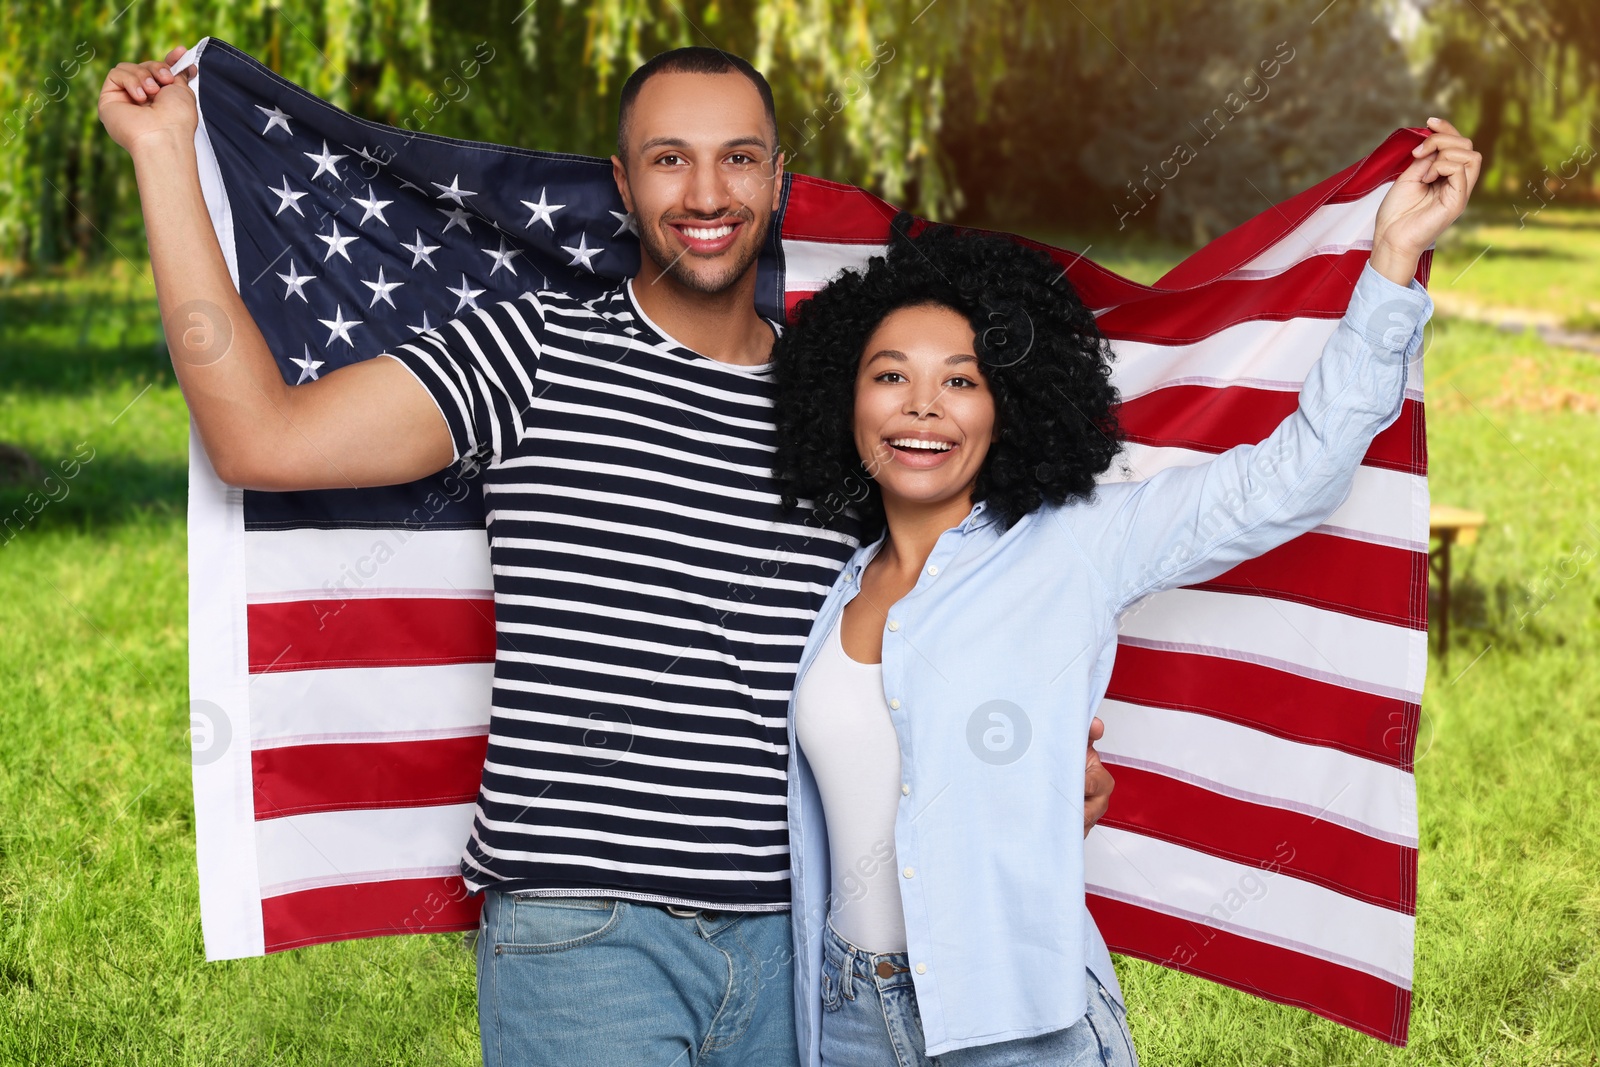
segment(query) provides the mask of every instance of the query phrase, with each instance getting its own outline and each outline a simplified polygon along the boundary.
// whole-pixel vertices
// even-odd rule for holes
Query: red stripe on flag
[[[786,320],[792,323],[794,320],[798,304],[814,295],[814,291],[798,290],[787,290],[784,295]]]
[[[1312,257],[1266,279],[1223,279],[1181,292],[1155,294],[1149,299],[1131,301],[1109,309],[1096,318],[1102,332],[1110,339],[1168,345],[1193,344],[1230,327],[1250,321],[1283,321],[1299,318],[1343,318],[1356,283],[1370,256],[1364,249],[1345,252]]]
[[[803,175],[794,175],[784,205],[780,229],[782,240],[834,244],[887,244],[896,208],[856,187]],[[1149,287],[1130,281],[1078,253],[1049,246],[1017,235],[963,226],[961,230],[979,234],[997,234],[1046,254],[1062,267],[1082,299],[1091,307],[1105,307],[1145,297],[1153,292]],[[786,295],[786,308],[792,320],[793,306],[811,293],[791,290]]]
[[[1238,445],[1259,443],[1298,408],[1299,393],[1239,386],[1216,387],[1188,384],[1166,386],[1119,404],[1116,414],[1126,439],[1151,446],[1181,447],[1218,454]],[[1405,399],[1396,420],[1375,437],[1363,460],[1364,465],[1420,475],[1426,472],[1414,446],[1422,405],[1417,400]]]
[[[266,898],[261,901],[265,950],[270,953],[315,944],[367,937],[428,932],[433,933],[473,929],[477,926],[482,898],[470,896],[461,877],[452,875],[324,887]]]
[[[1386,1042],[1404,1047],[1411,1005],[1410,991],[1366,972],[1129,903],[1090,893],[1087,899],[1089,909],[1110,950],[1203,977],[1276,1002],[1301,1007]]]
[[[1147,648],[1120,642],[1105,697],[1141,705],[1202,713],[1299,742],[1326,746],[1411,771],[1420,715],[1419,705],[1310,679],[1259,664],[1208,655]]]
[[[1243,562],[1215,578],[1188,588],[1273,597],[1416,630],[1426,630],[1427,553],[1371,543],[1340,536],[1308,532],[1262,555]]]
[[[792,175],[780,232],[783,239],[858,244],[888,242],[890,225],[898,209],[877,197],[859,188],[806,175]]]
[[[361,599],[250,604],[248,611],[250,673],[275,671],[359,667],[412,666],[494,661],[495,646],[493,600],[457,598],[365,598]]]
[[[1368,902],[1414,915],[1417,854],[1414,848],[1387,842],[1308,814],[1230,797],[1160,773],[1122,764],[1107,755],[1116,783],[1115,802],[1099,822],[1181,845],[1252,867],[1266,867]]]
[[[255,815],[258,820],[325,811],[426,806],[470,802],[476,798],[487,748],[487,734],[420,741],[313,744],[260,749],[252,753]]]

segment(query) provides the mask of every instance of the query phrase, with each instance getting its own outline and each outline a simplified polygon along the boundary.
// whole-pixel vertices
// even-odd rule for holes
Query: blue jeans
[[[1090,974],[1088,1013],[1071,1027],[1032,1037],[961,1049],[928,1059],[906,953],[871,954],[842,939],[828,923],[823,932],[821,1055],[823,1067],[1138,1067],[1122,1006]]]
[[[478,1009],[484,1062],[495,1067],[798,1067],[797,1043],[793,1018],[791,924],[787,913],[694,912],[674,915],[663,906],[600,898],[529,898],[488,890],[477,942]]]

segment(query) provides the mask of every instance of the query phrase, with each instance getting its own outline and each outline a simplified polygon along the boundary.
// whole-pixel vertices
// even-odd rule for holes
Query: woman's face
[[[990,447],[995,427],[995,402],[975,355],[975,334],[966,317],[942,304],[900,308],[886,317],[868,339],[859,364],[855,390],[854,437],[859,455],[880,488],[887,506],[895,502],[931,505],[948,502],[970,502],[970,493]]]

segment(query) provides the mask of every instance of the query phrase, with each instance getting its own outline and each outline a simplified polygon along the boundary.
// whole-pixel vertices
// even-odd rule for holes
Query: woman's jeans
[[[927,1057],[907,954],[901,953],[871,954],[848,943],[826,924],[823,935],[821,1056],[824,1067],[1093,1067],[1138,1067],[1122,1006],[1090,974],[1087,1015],[1068,1028],[1033,1037],[956,1050],[932,1059]]]

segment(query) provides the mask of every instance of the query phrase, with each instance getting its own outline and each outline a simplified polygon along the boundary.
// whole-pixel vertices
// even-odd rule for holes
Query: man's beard
[[[725,291],[740,281],[758,258],[766,237],[766,228],[762,227],[754,240],[743,242],[738,259],[723,271],[708,277],[693,271],[685,262],[690,256],[690,252],[675,253],[667,247],[658,225],[639,226],[639,235],[643,251],[661,270],[687,289],[704,294],[717,294]],[[758,223],[752,213],[742,212],[736,216],[753,232]]]

